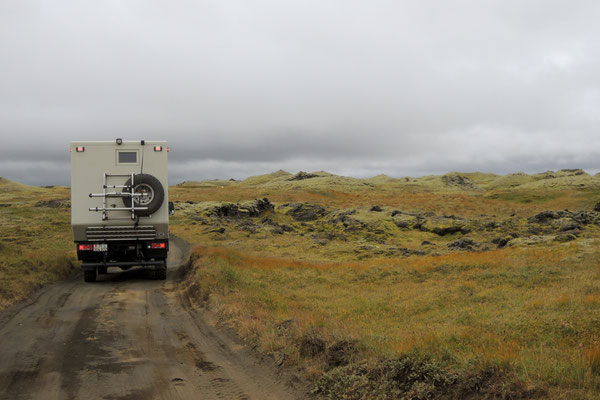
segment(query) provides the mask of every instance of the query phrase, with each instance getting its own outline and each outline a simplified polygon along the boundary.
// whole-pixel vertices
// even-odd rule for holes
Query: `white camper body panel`
[[[87,237],[86,230],[91,227],[140,226],[151,226],[156,230],[155,239],[168,239],[168,221],[169,217],[168,200],[168,154],[166,141],[146,141],[143,146],[140,141],[123,141],[120,145],[113,141],[76,141],[71,143],[71,220],[75,242],[91,241],[95,240]],[[90,197],[90,193],[97,194],[103,194],[104,173],[126,175],[143,173],[152,175],[158,179],[163,187],[165,196],[160,209],[147,217],[139,216],[132,220],[130,211],[107,211],[107,219],[103,220],[103,211],[90,211],[91,208],[103,209],[104,197]],[[123,186],[128,181],[128,176],[107,176],[107,185]],[[106,208],[125,208],[122,198],[110,198],[106,199]],[[107,188],[109,192],[120,192],[124,189]],[[155,152],[155,146],[160,146],[163,150]],[[121,152],[129,153],[120,156]],[[76,150],[83,147],[83,151]]]

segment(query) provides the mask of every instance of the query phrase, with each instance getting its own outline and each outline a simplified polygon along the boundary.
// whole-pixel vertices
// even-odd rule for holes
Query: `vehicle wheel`
[[[99,267],[98,270],[98,274],[107,274],[107,267]]]
[[[164,267],[160,267],[155,270],[155,279],[160,280],[166,280],[167,274],[167,263],[165,260],[163,263]]]
[[[143,196],[135,197],[133,201],[136,207],[147,207],[147,210],[136,210],[135,214],[139,216],[148,216],[159,210],[164,200],[164,188],[157,178],[148,174],[136,174],[134,177],[133,185],[130,177],[125,184],[127,186],[134,186],[134,193],[143,193],[147,195]],[[126,207],[131,207],[132,201],[131,197],[123,197],[123,202]],[[123,192],[128,192],[128,189],[123,189]]]
[[[87,282],[95,282],[96,280],[96,271],[95,269],[93,270],[84,270],[84,281]]]

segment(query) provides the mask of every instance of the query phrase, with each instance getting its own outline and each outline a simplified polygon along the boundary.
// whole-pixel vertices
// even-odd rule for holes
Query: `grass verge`
[[[196,248],[193,252],[194,267],[188,278],[188,293],[199,302],[209,305],[243,336],[274,356],[281,363],[300,365],[317,383],[317,390],[331,398],[597,398],[600,387],[600,355],[598,313],[600,306],[600,284],[597,244],[568,243],[550,248],[524,248],[397,259],[386,259],[341,263],[313,262],[248,254],[225,248]],[[407,383],[396,373],[399,368],[417,377]]]
[[[18,190],[0,192],[0,309],[26,298],[35,290],[48,283],[67,277],[76,270],[75,263],[76,258],[70,228],[70,210],[68,206],[69,192],[67,188],[35,188],[24,186]]]

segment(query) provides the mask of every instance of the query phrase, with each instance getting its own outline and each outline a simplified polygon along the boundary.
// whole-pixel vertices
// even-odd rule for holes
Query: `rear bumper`
[[[118,267],[128,267],[141,266],[147,269],[151,270],[155,270],[164,267],[164,261],[128,261],[126,262],[85,262],[81,264],[82,270],[94,270],[100,267],[109,267],[113,266]]]
[[[154,240],[150,241],[122,241],[100,242],[77,242],[76,245],[78,258],[82,263],[81,268],[84,270],[91,270],[97,268],[114,266],[123,267],[141,266],[151,269],[155,269],[159,266],[164,265],[164,260],[168,257],[169,244],[168,240]],[[106,250],[102,249],[99,251],[93,251],[93,245],[104,245]]]

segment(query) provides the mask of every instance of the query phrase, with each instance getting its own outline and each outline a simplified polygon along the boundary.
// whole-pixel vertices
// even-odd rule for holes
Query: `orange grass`
[[[390,355],[416,351],[437,359],[450,366],[465,368],[474,363],[507,365],[516,370],[525,381],[556,388],[559,392],[596,393],[600,386],[597,372],[600,361],[597,341],[600,336],[600,328],[593,328],[597,307],[590,308],[589,292],[600,286],[599,263],[594,248],[585,248],[575,242],[550,248],[513,248],[483,252],[461,252],[435,256],[400,258],[386,258],[347,262],[307,261],[216,247],[195,247],[197,283],[212,286],[211,301],[242,334],[255,340],[268,351],[283,351],[307,332],[317,329],[324,338],[346,338],[357,340],[365,346],[364,357]],[[281,320],[294,320],[295,331],[288,337],[279,337],[274,326]],[[292,350],[290,357],[306,363]]]
[[[557,263],[566,257],[575,255],[578,248],[576,244],[570,244],[557,251],[553,251],[543,248],[536,248],[524,249],[520,248],[500,249],[482,252],[456,252],[433,256],[388,258],[377,258],[366,261],[339,262],[327,261],[318,262],[263,255],[259,252],[237,251],[230,248],[220,247],[209,247],[197,246],[194,251],[204,257],[219,258],[235,266],[246,268],[268,269],[287,268],[314,268],[324,270],[347,269],[363,270],[377,266],[390,266],[399,264],[408,269],[417,269],[425,271],[430,271],[441,265],[470,265],[490,267],[501,267],[513,262],[517,256],[522,264],[535,263]]]

